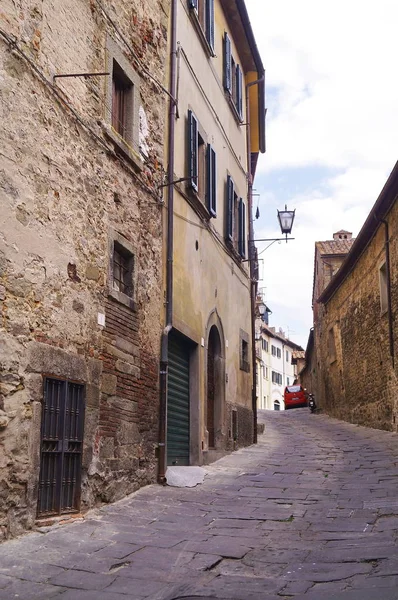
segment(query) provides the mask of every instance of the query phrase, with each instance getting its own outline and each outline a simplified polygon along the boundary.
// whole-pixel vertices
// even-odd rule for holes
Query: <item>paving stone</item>
[[[75,569],[71,569],[53,578],[48,582],[54,585],[78,589],[89,590],[102,590],[107,587],[116,579],[116,575],[112,574],[103,575],[104,574],[81,571]]]
[[[46,584],[37,583],[15,579],[12,584],[0,590],[0,600],[11,600],[15,598],[22,600],[46,600],[52,598],[61,598],[61,595],[65,588]]]

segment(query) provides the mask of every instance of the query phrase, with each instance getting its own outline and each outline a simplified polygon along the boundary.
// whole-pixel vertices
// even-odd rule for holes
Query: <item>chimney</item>
[[[333,234],[333,240],[337,241],[344,240],[351,240],[352,238],[352,232],[349,232],[345,230],[341,230]]]

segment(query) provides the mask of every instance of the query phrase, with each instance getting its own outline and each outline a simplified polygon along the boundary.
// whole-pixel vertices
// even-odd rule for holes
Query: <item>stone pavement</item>
[[[84,520],[48,529],[45,533],[34,533],[0,545],[0,599],[115,600],[194,600],[226,599],[233,600],[280,600],[284,598],[311,600],[398,600],[398,438],[395,434],[358,427],[320,415],[311,415],[305,408],[292,411],[262,413],[259,418],[267,423],[258,445],[238,451],[210,466],[204,484],[190,489],[150,486],[115,504],[90,512]]]

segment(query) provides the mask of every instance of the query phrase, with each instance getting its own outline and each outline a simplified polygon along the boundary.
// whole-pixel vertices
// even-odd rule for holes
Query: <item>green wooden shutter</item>
[[[167,410],[167,465],[189,465],[190,420],[189,375],[189,347],[181,340],[175,336],[170,335],[168,352],[169,354],[168,377]]]
[[[232,84],[231,61],[231,41],[227,33],[225,31],[224,40],[224,88],[230,93],[232,93]]]
[[[188,109],[188,176],[190,180],[190,184],[195,191],[198,191],[198,123],[192,111]]]
[[[214,22],[214,0],[206,0],[206,38],[211,48],[214,54],[214,33],[215,29]]]
[[[243,81],[242,70],[238,64],[236,67],[236,106],[240,120],[243,120]]]
[[[231,176],[229,175],[227,176],[226,197],[226,239],[231,242],[233,242],[233,214],[234,192],[234,184]]]
[[[246,230],[245,217],[245,205],[242,199],[240,197],[238,210],[239,218],[239,229],[238,234],[239,232],[238,245],[238,251],[241,257],[244,258],[246,257],[245,228]]]
[[[216,154],[212,146],[209,144],[207,148],[207,206],[210,213],[213,217],[217,217],[216,204],[216,190],[217,186],[216,167]]]

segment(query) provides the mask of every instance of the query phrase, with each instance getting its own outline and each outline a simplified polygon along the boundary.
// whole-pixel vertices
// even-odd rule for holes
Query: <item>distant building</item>
[[[256,322],[257,374],[257,405],[258,409],[278,410],[284,410],[284,391],[285,387],[293,384],[297,378],[297,361],[294,360],[293,353],[304,352],[302,348],[297,344],[288,339],[285,334],[280,328],[277,332],[274,327],[271,327],[259,317]]]

